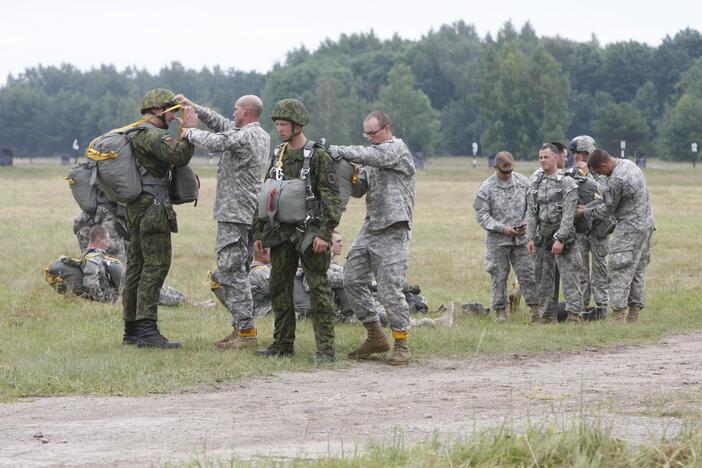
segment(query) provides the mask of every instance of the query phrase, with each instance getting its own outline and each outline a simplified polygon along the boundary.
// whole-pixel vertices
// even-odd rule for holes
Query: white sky
[[[4,84],[9,73],[16,75],[31,66],[70,63],[81,69],[88,69],[104,63],[113,64],[120,69],[131,64],[155,72],[162,66],[176,60],[191,68],[219,65],[226,69],[268,71],[274,63],[284,59],[286,51],[303,44],[313,51],[326,37],[336,41],[340,34],[373,31],[383,40],[396,33],[406,39],[416,39],[443,24],[461,20],[474,25],[482,38],[488,31],[494,35],[505,22],[510,19],[518,30],[528,20],[539,36],[560,36],[586,42],[594,32],[602,44],[631,39],[657,46],[664,37],[687,27],[702,30],[702,0],[637,1],[633,0],[560,0],[491,0],[478,2],[467,0],[434,0],[394,2],[375,0],[355,0],[340,2],[316,0],[221,1],[209,0],[112,1],[90,0],[2,0],[0,4],[0,84]]]

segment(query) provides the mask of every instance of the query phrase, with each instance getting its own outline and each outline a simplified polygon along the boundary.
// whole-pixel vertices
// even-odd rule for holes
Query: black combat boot
[[[180,342],[170,341],[162,335],[160,333],[155,320],[139,320],[135,322],[137,333],[137,347],[151,347],[168,349],[181,348]]]
[[[291,349],[287,349],[281,348],[274,343],[267,348],[255,350],[256,355],[268,357],[274,357],[278,356],[283,357],[290,357],[294,355],[294,351]]]
[[[125,345],[136,345],[138,337],[137,336],[137,322],[130,322],[124,321],[124,332],[122,344]]]

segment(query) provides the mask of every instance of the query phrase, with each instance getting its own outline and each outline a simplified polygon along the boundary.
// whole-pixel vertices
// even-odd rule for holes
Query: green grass
[[[308,459],[299,457],[289,461],[276,459],[257,458],[252,460],[231,459],[225,460],[210,459],[205,455],[195,457],[181,466],[196,467],[304,467],[326,468],[355,467],[371,468],[402,467],[467,467],[472,466],[509,467],[657,467],[661,466],[694,467],[702,463],[702,432],[695,426],[688,427],[675,438],[640,444],[627,442],[616,437],[609,428],[596,421],[558,424],[530,424],[525,431],[515,431],[504,426],[493,429],[478,431],[464,439],[443,444],[437,436],[423,443],[406,444],[402,432],[394,433],[391,442],[373,443],[362,449],[356,448],[346,449],[343,453]]]
[[[120,305],[100,304],[57,295],[43,279],[43,268],[59,255],[79,256],[71,220],[79,211],[63,178],[67,167],[38,165],[0,169],[0,286],[0,401],[29,396],[85,394],[134,395],[216,388],[244,376],[267,374],[279,370],[314,370],[307,360],[315,351],[310,323],[300,322],[294,359],[264,359],[247,352],[222,352],[211,344],[229,332],[229,315],[220,304],[215,309],[201,309],[190,306],[160,309],[160,326],[167,337],[183,341],[184,349],[168,351],[127,348],[120,345],[122,324]],[[658,227],[653,239],[653,258],[647,277],[649,303],[639,324],[615,326],[609,321],[577,327],[561,325],[534,327],[526,325],[526,310],[520,320],[497,326],[490,318],[459,317],[457,327],[450,329],[415,329],[411,336],[412,354],[420,360],[435,357],[467,357],[488,353],[538,352],[622,343],[650,342],[671,334],[702,329],[702,269],[698,266],[702,244],[702,209],[702,173],[685,166],[662,164],[647,170]],[[418,174],[418,191],[408,280],[420,284],[432,310],[449,301],[474,301],[489,305],[489,275],[483,271],[484,233],[476,223],[471,205],[477,186],[490,172],[486,169],[471,169],[471,158],[448,158],[428,161],[426,170]],[[206,272],[214,267],[215,224],[211,214],[215,185],[215,167],[199,167],[203,186],[199,205],[178,207],[180,232],[174,236],[174,257],[167,282],[196,300],[211,298]],[[364,201],[353,200],[339,226],[349,248],[365,213]],[[337,351],[343,356],[365,336],[361,325],[337,326]],[[271,342],[272,319],[258,320],[261,345]],[[529,175],[537,166],[517,164],[517,170]],[[349,365],[343,359],[336,367]]]

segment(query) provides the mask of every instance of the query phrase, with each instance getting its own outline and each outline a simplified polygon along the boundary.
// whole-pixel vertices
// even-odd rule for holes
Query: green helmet
[[[152,89],[146,93],[142,101],[141,112],[143,114],[148,110],[152,108],[162,108],[169,107],[176,104],[175,101],[175,96],[173,92],[167,89]]]
[[[309,117],[306,109],[301,101],[297,99],[284,99],[277,102],[273,107],[271,114],[271,118],[273,121],[278,120],[285,120],[304,126],[309,124]]]

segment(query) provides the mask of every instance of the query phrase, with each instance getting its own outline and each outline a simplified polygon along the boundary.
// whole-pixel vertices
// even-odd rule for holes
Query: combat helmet
[[[271,118],[273,121],[278,120],[286,120],[297,124],[301,126],[309,125],[309,119],[307,111],[305,107],[301,101],[297,99],[284,99],[277,102],[273,107],[271,114]]]
[[[580,135],[572,139],[570,145],[570,149],[572,153],[580,152],[584,152],[591,153],[596,149],[596,143],[594,139],[590,136],[586,135]]]
[[[146,93],[142,101],[141,112],[143,114],[148,110],[152,108],[163,108],[170,107],[176,104],[175,99],[175,94],[171,91],[167,89],[158,88],[150,90]]]

